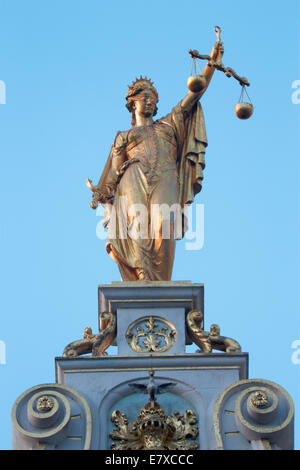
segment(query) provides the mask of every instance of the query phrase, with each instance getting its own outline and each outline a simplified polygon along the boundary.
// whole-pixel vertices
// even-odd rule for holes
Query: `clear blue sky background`
[[[119,280],[118,268],[104,251],[104,241],[96,238],[96,228],[99,218],[89,207],[90,193],[85,184],[85,177],[98,180],[116,132],[130,128],[130,116],[124,105],[127,86],[139,74],[151,76],[160,94],[158,117],[164,115],[187,93],[186,81],[191,70],[190,47],[208,55],[215,40],[214,25],[221,25],[225,51],[223,62],[248,78],[252,85],[248,91],[255,106],[255,113],[249,121],[240,121],[235,117],[233,108],[239,97],[240,86],[217,71],[203,101],[209,143],[203,190],[197,197],[197,202],[205,205],[205,242],[202,250],[185,251],[185,240],[178,243],[172,280],[187,280],[205,283],[205,324],[219,323],[223,334],[237,339],[250,358],[249,377],[271,380],[282,386],[291,394],[296,406],[296,428],[300,421],[300,366],[292,363],[292,342],[300,338],[299,299],[299,120],[300,106],[292,103],[292,82],[300,78],[299,55],[299,1],[277,2],[268,0],[243,3],[233,0],[208,2],[168,0],[103,2],[94,0],[0,0],[0,79],[6,83],[6,105],[0,105],[1,225],[1,254],[0,339],[6,343],[6,365],[0,365],[0,449],[11,448],[10,413],[15,399],[27,389],[39,384],[55,382],[54,360],[69,342],[80,338],[86,325],[97,329],[97,285]],[[295,447],[300,449],[300,434],[296,431]]]

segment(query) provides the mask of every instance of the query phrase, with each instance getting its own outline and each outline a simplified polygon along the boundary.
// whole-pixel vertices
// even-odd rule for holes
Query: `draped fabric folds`
[[[166,116],[154,122],[149,126],[134,127],[128,131],[118,133],[98,185],[100,191],[112,181],[117,182],[112,206],[106,203],[105,223],[108,229],[107,251],[118,265],[123,280],[138,280],[142,271],[145,280],[170,280],[174,258],[176,237],[173,218],[171,221],[171,229],[168,237],[162,236],[164,220],[162,213],[152,212],[153,207],[158,204],[172,207],[176,205],[183,211],[184,206],[193,202],[196,194],[201,191],[205,161],[204,157],[207,142],[203,112],[199,101],[190,112],[186,112],[180,103]],[[130,208],[134,206],[146,207],[145,214],[133,213]],[[141,220],[144,224],[144,233],[141,234]],[[155,237],[151,236],[153,227],[156,227]],[[118,171],[116,171],[114,162],[118,161]],[[140,237],[132,236],[139,232]]]

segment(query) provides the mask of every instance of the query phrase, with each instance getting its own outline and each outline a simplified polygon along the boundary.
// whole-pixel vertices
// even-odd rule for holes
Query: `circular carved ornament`
[[[177,332],[174,326],[168,321],[163,318],[156,316],[146,316],[134,321],[128,328],[126,334],[126,339],[131,349],[136,352],[141,353],[160,353],[165,352],[171,349],[177,340]]]
[[[45,413],[51,411],[55,405],[55,403],[52,397],[45,395],[44,395],[37,400],[37,410],[42,413]]]
[[[257,408],[262,408],[267,407],[269,403],[269,399],[267,393],[266,393],[262,391],[256,391],[251,394],[249,398],[250,398],[252,405]]]

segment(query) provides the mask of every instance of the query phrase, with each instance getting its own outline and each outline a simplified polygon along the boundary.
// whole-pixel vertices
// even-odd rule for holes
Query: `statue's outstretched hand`
[[[92,192],[93,194],[93,199],[91,203],[90,202],[90,207],[93,209],[97,209],[98,205],[98,203],[102,203],[103,204],[108,202],[112,200],[114,196],[115,189],[115,185],[113,184],[107,184],[103,185],[102,189],[100,191],[97,186],[93,186],[91,180],[87,179],[86,178],[86,183],[88,187]]]
[[[224,53],[224,47],[222,42],[217,40],[213,47],[211,53],[211,57],[213,61],[217,62],[221,61]]]

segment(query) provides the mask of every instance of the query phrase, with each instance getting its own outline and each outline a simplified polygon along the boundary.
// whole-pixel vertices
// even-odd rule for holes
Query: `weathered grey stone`
[[[177,384],[171,392],[158,396],[158,401],[170,414],[176,411],[182,411],[190,408],[194,410],[199,418],[199,449],[211,449],[211,443],[215,441],[213,424],[214,404],[221,392],[229,385],[246,378],[248,373],[248,354],[238,354],[172,354],[141,356],[113,356],[101,358],[83,358],[74,359],[56,358],[56,371],[57,381],[75,389],[87,399],[92,413],[94,423],[93,428],[97,430],[97,437],[95,436],[92,444],[93,448],[105,449],[110,448],[109,434],[112,425],[110,419],[112,410],[118,409],[127,414],[128,418],[136,418],[140,408],[149,401],[147,395],[137,393],[127,384],[139,382],[146,384],[148,380],[148,370],[155,370],[155,379],[158,383],[173,382]]]
[[[41,385],[28,390],[17,399],[13,409],[13,449],[111,449],[110,433],[113,429],[111,417],[115,410],[125,413],[129,422],[135,422],[140,411],[150,399],[143,391],[148,383],[150,371],[154,371],[157,385],[172,383],[172,388],[157,396],[157,401],[169,416],[176,412],[182,414],[189,409],[196,415],[199,433],[197,437],[198,449],[203,450],[225,449],[238,450],[293,449],[294,415],[293,403],[287,392],[277,385],[269,381],[248,379],[248,353],[185,353],[185,344],[191,342],[185,332],[185,317],[190,310],[203,310],[203,285],[186,282],[130,282],[99,286],[99,313],[109,310],[117,315],[117,332],[118,355],[100,357],[84,356],[73,358],[59,357],[55,358],[56,384]],[[169,351],[162,353],[138,353],[130,348],[125,337],[128,326],[135,320],[148,316],[160,317],[169,322],[177,329],[177,340]],[[44,407],[37,404],[42,396]],[[48,405],[47,397],[51,398]]]
[[[100,285],[98,288],[98,304],[99,316],[104,311],[110,311],[117,314],[119,354],[135,353],[127,347],[128,346],[124,336],[130,323],[138,318],[147,315],[157,315],[161,317],[165,315],[178,330],[178,338],[176,348],[171,352],[181,353],[185,352],[184,344],[193,344],[186,331],[185,324],[185,318],[187,313],[191,310],[201,310],[204,315],[204,288],[203,284],[193,284],[188,281],[140,281],[138,282],[114,282],[109,285]]]

